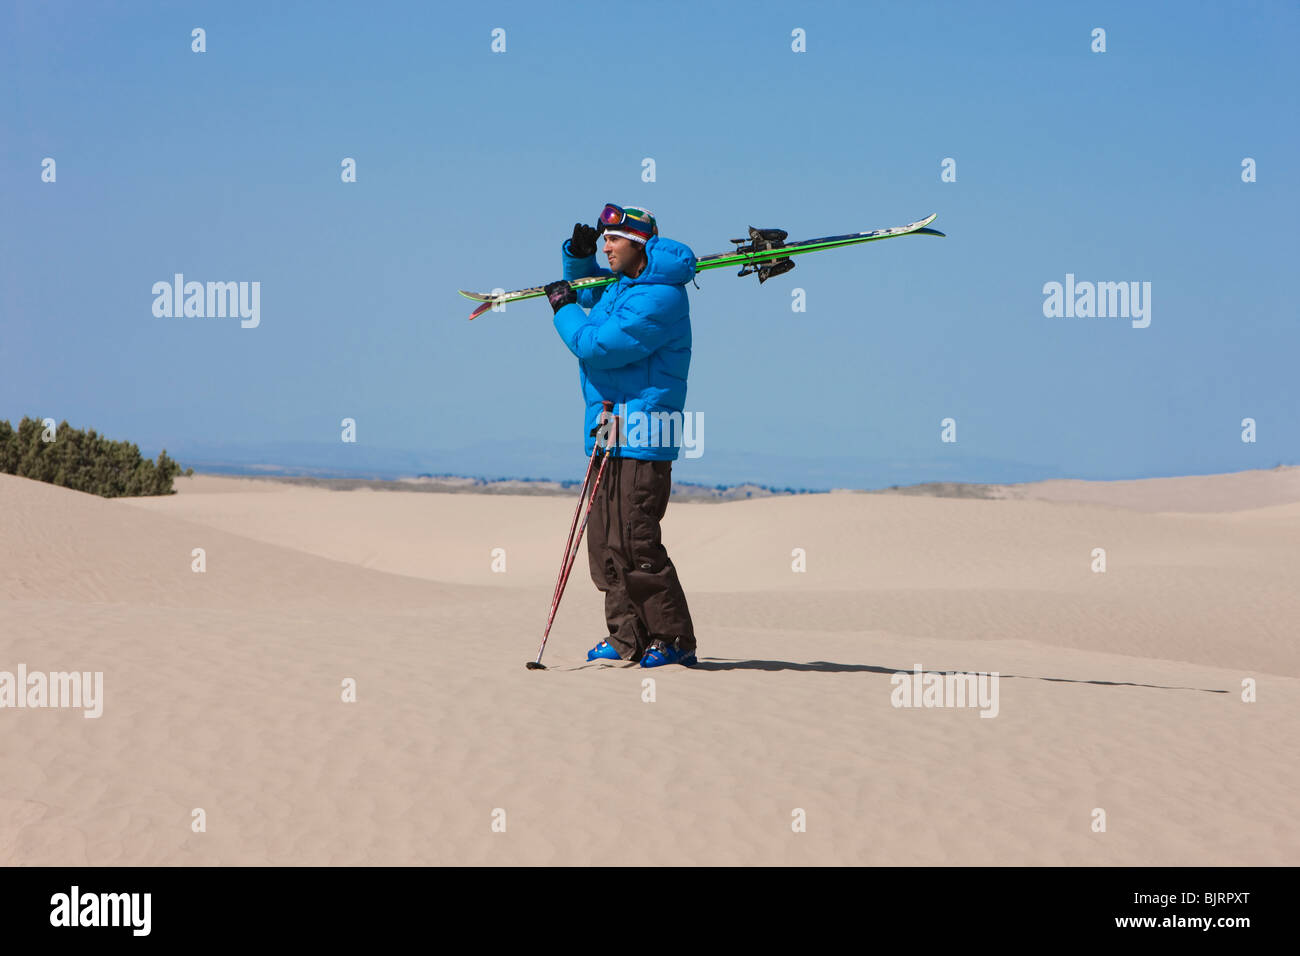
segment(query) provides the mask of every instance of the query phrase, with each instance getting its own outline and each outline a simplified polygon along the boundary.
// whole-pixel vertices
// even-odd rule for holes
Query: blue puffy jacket
[[[563,306],[554,315],[554,326],[569,350],[578,357],[581,385],[586,407],[584,422],[585,454],[591,456],[594,446],[593,429],[598,425],[603,399],[614,402],[616,414],[624,414],[622,457],[650,460],[676,460],[680,449],[681,412],[684,408],[691,351],[691,332],[686,284],[695,276],[696,258],[689,246],[655,235],[644,245],[648,263],[636,279],[622,274],[609,286],[577,291],[578,303]],[[595,255],[584,258],[570,256],[566,239],[561,247],[564,279],[614,275],[610,270],[597,267]],[[671,424],[654,413],[678,413]],[[637,430],[637,412],[642,413],[643,428]]]

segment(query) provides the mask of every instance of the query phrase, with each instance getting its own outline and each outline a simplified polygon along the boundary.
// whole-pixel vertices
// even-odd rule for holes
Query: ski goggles
[[[647,210],[631,207],[626,208],[613,204],[606,204],[599,217],[602,232],[607,232],[617,235],[624,233],[632,233],[643,239],[648,239],[659,232],[653,215]]]

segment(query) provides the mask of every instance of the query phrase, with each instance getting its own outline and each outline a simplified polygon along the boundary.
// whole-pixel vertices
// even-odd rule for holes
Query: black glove
[[[596,254],[596,245],[598,233],[596,228],[580,223],[576,223],[574,228],[573,235],[569,243],[569,255],[578,258],[585,258]]]
[[[554,312],[558,312],[561,307],[577,302],[577,295],[567,280],[558,280],[543,287]]]

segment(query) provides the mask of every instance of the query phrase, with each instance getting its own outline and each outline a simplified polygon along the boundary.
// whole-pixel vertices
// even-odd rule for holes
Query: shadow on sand
[[[874,665],[848,664],[820,661],[802,663],[770,660],[735,660],[712,658],[701,658],[699,663],[689,669],[696,671],[722,671],[733,670],[792,671],[834,673],[852,673],[859,672],[892,675],[898,673],[913,674],[913,668],[893,668]],[[1129,686],[1155,689],[1186,690],[1225,694],[1228,690],[1160,685],[1121,681],[1089,680],[1000,673],[1000,679],[1019,679],[1090,684],[1105,686]],[[947,674],[968,672],[926,667],[923,672]]]
[[[871,673],[891,676],[897,673],[912,674],[912,668],[892,668],[875,665],[849,664],[822,661],[796,662],[769,660],[736,660],[705,657],[687,670],[693,671],[724,671],[743,670],[836,673]],[[1000,679],[1018,679],[1087,684],[1102,686],[1124,686],[1154,689],[1198,691],[1207,693],[1228,694],[1230,690],[1163,685],[1123,681],[1090,680],[1000,673]],[[553,666],[555,670],[572,672],[589,669],[639,669],[637,664],[629,662],[595,661],[571,666]],[[926,667],[923,673],[953,674],[970,672]]]

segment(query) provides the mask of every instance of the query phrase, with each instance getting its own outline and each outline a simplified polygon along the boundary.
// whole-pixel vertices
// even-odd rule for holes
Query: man
[[[674,566],[661,542],[660,526],[671,492],[671,463],[677,458],[691,347],[691,333],[686,285],[695,275],[696,257],[686,245],[659,236],[655,219],[647,209],[606,205],[596,227],[575,223],[573,236],[562,245],[563,279],[546,287],[558,334],[578,360],[585,403],[586,455],[591,456],[605,400],[625,415],[591,511],[588,528],[589,565],[594,583],[604,594],[608,636],[588,653],[588,659],[639,661],[642,667],[696,663],[696,640],[687,603]],[[619,277],[609,286],[575,292],[567,280],[599,275]],[[602,232],[611,270],[599,269],[595,261],[596,242]],[[628,429],[638,419],[648,427]]]

